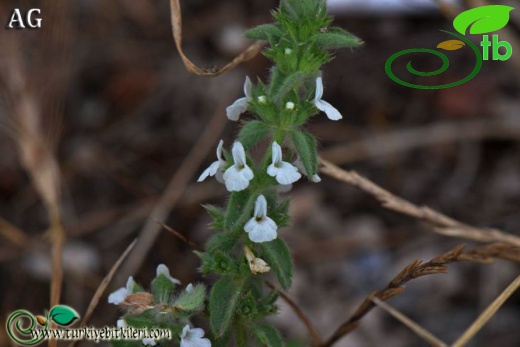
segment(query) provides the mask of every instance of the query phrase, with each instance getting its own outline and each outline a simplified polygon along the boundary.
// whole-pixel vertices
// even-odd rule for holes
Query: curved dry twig
[[[176,47],[187,70],[190,72],[200,76],[211,77],[217,76],[232,69],[238,65],[255,57],[261,50],[265,44],[264,42],[258,41],[252,44],[237,56],[230,62],[223,67],[213,68],[200,68],[193,64],[184,53],[182,47],[182,15],[179,0],[170,0],[171,20],[173,37],[175,42]]]

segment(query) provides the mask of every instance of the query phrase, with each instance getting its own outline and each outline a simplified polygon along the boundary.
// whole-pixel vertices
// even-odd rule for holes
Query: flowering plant
[[[185,290],[174,299],[173,289],[176,282],[162,267],[152,285],[152,294],[147,295],[130,279],[126,287],[112,294],[108,301],[127,307],[126,323],[132,325],[169,326],[180,339],[181,346],[206,346],[210,344],[199,329],[190,329],[188,320],[193,314],[201,312],[209,316],[211,341],[216,345],[250,346],[253,340],[263,345],[282,346],[282,340],[278,330],[264,322],[264,318],[277,312],[276,303],[278,290],[266,288],[263,276],[272,270],[282,288],[287,291],[291,286],[293,265],[290,250],[279,234],[280,229],[289,224],[288,206],[289,202],[282,194],[305,175],[312,182],[319,182],[316,138],[304,130],[304,123],[322,110],[329,119],[336,121],[342,118],[340,112],[322,98],[324,91],[320,67],[332,59],[330,50],[358,46],[362,43],[357,37],[342,29],[329,26],[332,20],[326,13],[326,2],[322,0],[282,0],[279,8],[274,14],[275,23],[261,25],[246,32],[247,38],[266,41],[270,45],[263,54],[274,62],[268,84],[259,80],[253,83],[249,77],[245,78],[244,95],[226,109],[228,120],[237,121],[247,112],[254,115],[253,120],[243,120],[243,125],[229,153],[221,140],[216,149],[217,159],[199,176],[199,182],[214,176],[231,193],[226,207],[204,206],[213,218],[212,228],[218,232],[207,242],[205,251],[197,253],[202,260],[201,273],[220,277],[212,287],[206,304],[204,286],[200,285]],[[253,147],[258,152],[264,151],[264,156],[256,157],[252,154]],[[134,308],[137,298],[142,306]]]

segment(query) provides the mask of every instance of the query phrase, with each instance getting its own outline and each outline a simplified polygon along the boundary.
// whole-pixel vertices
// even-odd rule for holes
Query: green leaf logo
[[[484,34],[498,30],[504,27],[509,22],[509,14],[514,8],[509,6],[499,5],[487,5],[468,10],[463,12],[456,17],[453,22],[454,28],[461,34],[465,35],[468,28],[470,28],[469,33],[472,34]]]
[[[75,310],[68,306],[62,305],[58,305],[53,307],[49,313],[49,318],[59,325],[63,326],[67,326],[71,324],[80,317],[79,315]]]

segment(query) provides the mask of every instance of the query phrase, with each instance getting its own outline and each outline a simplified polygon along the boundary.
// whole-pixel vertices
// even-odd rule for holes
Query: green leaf
[[[465,35],[468,28],[470,28],[469,34],[486,34],[503,28],[508,22],[510,17],[510,13],[514,8],[509,6],[499,5],[489,5],[485,6],[482,6],[465,11],[458,15],[453,21],[453,25],[456,30],[463,35]]]
[[[270,216],[275,222],[279,228],[286,226],[288,226],[290,221],[290,217],[288,213],[289,204],[289,200],[285,200],[287,201],[284,201],[274,208],[270,214]]]
[[[235,260],[227,254],[221,250],[217,250],[214,255],[214,266],[213,270],[217,273],[224,275],[237,275],[239,271],[239,266]]]
[[[238,142],[239,140],[247,151],[249,149],[267,137],[270,131],[269,127],[266,123],[257,120],[253,120],[246,123],[244,127],[243,127],[238,135]]]
[[[206,245],[206,248],[209,254],[217,250],[228,251],[232,249],[240,238],[241,234],[237,232],[225,231],[215,235],[209,239]]]
[[[198,311],[202,309],[206,295],[205,286],[200,284],[194,286],[190,292],[184,289],[174,302],[174,306],[184,311]]]
[[[164,274],[160,274],[151,282],[151,289],[155,303],[164,304],[169,303],[172,298],[174,290],[174,284]]]
[[[128,315],[124,317],[124,319],[129,326],[136,328],[147,328],[156,327],[157,324],[154,319],[154,314],[153,316],[152,310],[147,310],[142,313],[138,315]]]
[[[337,49],[357,47],[362,45],[363,41],[356,36],[343,29],[338,27],[330,28],[325,32],[316,34],[310,39],[320,47],[326,49]]]
[[[223,278],[216,282],[211,291],[209,308],[210,316],[210,326],[213,333],[217,338],[226,334],[234,317],[243,285],[226,278]]]
[[[263,252],[263,258],[273,270],[277,277],[279,282],[283,289],[287,290],[291,287],[293,263],[289,249],[285,242],[282,239],[278,238],[272,241],[259,244]]]
[[[281,27],[277,24],[271,23],[269,24],[263,24],[250,29],[245,32],[245,37],[249,39],[256,40],[261,40],[268,41],[272,38],[280,38],[283,34]]]
[[[266,324],[262,324],[255,325],[253,332],[259,341],[261,343],[265,346],[272,347],[283,347],[283,342],[278,330]]]
[[[307,176],[310,178],[317,173],[317,144],[316,140],[312,135],[295,130],[292,133],[292,140],[295,148],[302,162],[306,172]]]
[[[250,291],[240,299],[240,308],[239,312],[242,319],[247,319],[253,317],[257,314],[257,301]]]
[[[71,324],[80,317],[78,313],[72,308],[68,306],[64,305],[57,305],[52,308],[49,313],[49,318],[56,323],[62,326],[67,326]]]
[[[222,230],[224,227],[224,220],[225,216],[223,211],[219,208],[215,206],[211,205],[202,205],[206,210],[210,216],[214,219],[213,223],[211,225],[212,228],[216,230]]]
[[[326,12],[325,7],[325,1],[321,0],[282,0],[280,3],[282,10],[284,11],[296,20],[297,22],[306,20],[310,20],[314,19],[320,15],[325,15]]]
[[[303,72],[298,71],[293,74],[284,77],[284,75],[280,74],[281,75],[276,82],[278,83],[276,85],[274,80],[273,80],[270,91],[272,98],[277,101],[281,100],[285,95],[293,89],[297,89],[304,80],[306,76]]]
[[[241,191],[232,193],[229,201],[226,213],[225,224],[225,231],[236,231],[243,226],[250,217],[251,211],[253,207],[254,197],[250,192],[246,189]]]

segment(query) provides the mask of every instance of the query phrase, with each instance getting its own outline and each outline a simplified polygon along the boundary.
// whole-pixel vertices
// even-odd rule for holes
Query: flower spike
[[[232,149],[232,153],[234,164],[225,171],[223,177],[226,187],[228,191],[241,191],[245,189],[249,186],[249,181],[253,179],[254,174],[250,167],[247,165],[246,160],[245,150],[243,146],[240,142],[236,141],[233,145]]]
[[[316,77],[316,88],[314,102],[315,106],[320,110],[326,113],[327,117],[331,120],[338,120],[343,118],[339,111],[335,108],[329,103],[321,99],[323,95],[323,83],[321,77]]]
[[[254,216],[248,221],[244,227],[244,229],[249,235],[250,240],[254,242],[259,243],[271,241],[277,238],[277,226],[275,222],[267,216],[267,201],[263,195],[259,195],[255,203]]]
[[[272,162],[267,169],[267,173],[271,176],[276,178],[277,182],[282,185],[288,185],[293,183],[300,179],[301,175],[296,167],[289,163],[282,160],[282,150],[280,145],[275,141],[272,145]]]
[[[252,97],[251,93],[252,85],[251,81],[247,75],[246,77],[244,87],[244,91],[245,97],[239,98],[231,105],[226,108],[226,114],[229,120],[238,121],[241,114],[247,110],[248,104],[251,101]]]

